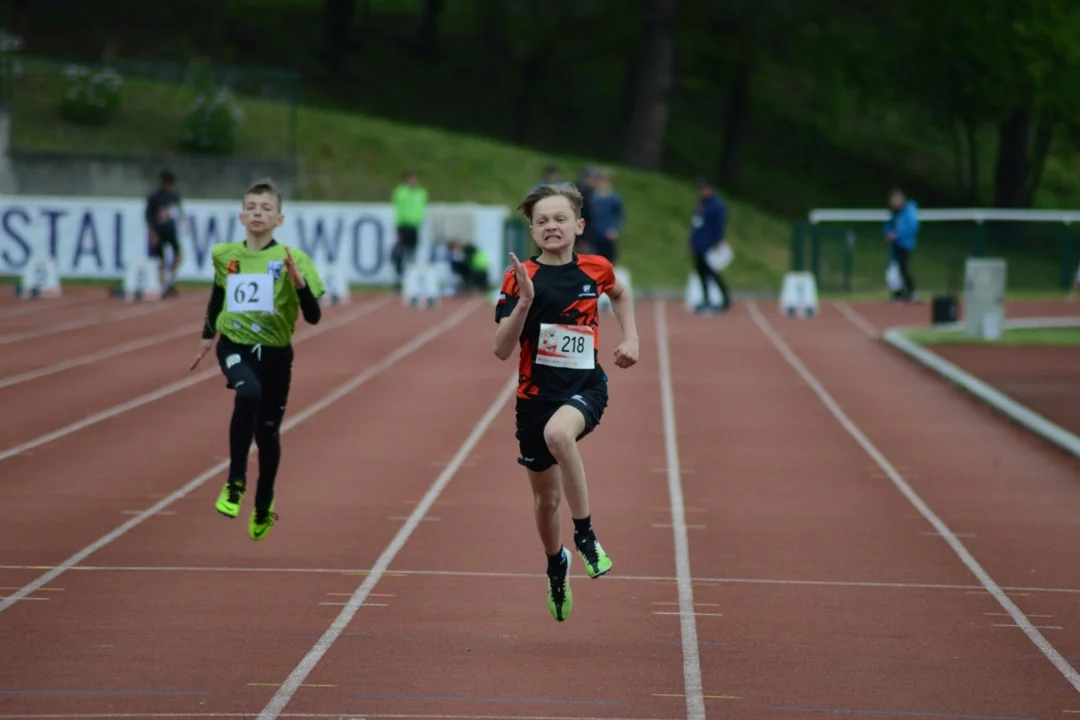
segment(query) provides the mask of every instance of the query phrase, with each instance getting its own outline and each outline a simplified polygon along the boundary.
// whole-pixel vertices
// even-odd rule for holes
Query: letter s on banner
[[[6,274],[13,274],[21,272],[29,261],[31,256],[31,248],[29,239],[19,233],[11,222],[17,218],[25,228],[31,221],[29,213],[22,207],[11,205],[4,208],[0,220],[0,226],[4,232],[0,236],[0,268]],[[11,244],[18,248],[17,252],[11,252]]]

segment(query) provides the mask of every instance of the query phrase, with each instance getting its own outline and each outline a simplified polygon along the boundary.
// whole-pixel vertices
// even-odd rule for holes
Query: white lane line
[[[305,720],[488,720],[670,720],[667,718],[645,717],[594,717],[563,715],[556,716],[503,714],[495,715],[426,714],[374,713],[366,712],[314,713],[283,713],[278,717]],[[255,718],[252,713],[226,713],[143,713],[131,714],[119,713],[97,714],[86,713],[76,714],[0,714],[0,718],[7,720],[112,720],[124,719],[147,720],[152,718],[189,719]]]
[[[257,720],[273,720],[281,715],[293,696],[321,659],[347,627],[387,570],[398,553],[419,526],[427,513],[482,437],[514,395],[518,380],[516,371],[509,379],[492,404],[478,422],[452,459],[438,476],[374,564],[370,571],[334,621],[299,663],[258,716]]]
[[[941,520],[843,410],[827,391],[822,384],[806,367],[798,357],[776,333],[751,300],[748,309],[757,325],[788,363],[816,394],[821,402],[848,433],[878,465],[894,485],[942,537],[964,564],[1025,633],[1033,643],[1076,690],[1080,693],[1080,675],[1039,631],[978,562],[948,526]]]
[[[696,623],[688,536],[681,479],[669,344],[665,301],[657,300],[654,304],[657,339],[658,361],[668,480],[675,553],[675,560],[682,645],[684,683],[688,720],[703,720],[706,716]]]
[[[137,340],[124,343],[96,352],[86,354],[47,366],[27,371],[16,375],[0,378],[0,389],[41,378],[80,366],[90,364],[137,350],[149,347],[198,332],[200,325],[186,325],[169,331]]]
[[[29,314],[49,309],[69,306],[80,301],[80,298],[64,298],[62,299],[43,299],[33,304],[28,304],[24,300],[21,306],[11,306],[0,309],[0,318],[4,318]],[[89,299],[83,299],[87,302],[93,302]]]
[[[34,330],[23,331],[0,336],[0,345],[4,345],[61,333],[68,331],[101,324],[106,324],[158,312],[183,305],[188,303],[164,304],[154,305],[121,311],[108,315],[64,322],[50,325]]]
[[[221,374],[212,352],[207,354],[214,366],[201,372],[104,410],[100,411],[59,429],[7,449],[0,452],[0,462],[27,451],[70,435],[78,431],[181,391]],[[384,305],[389,299],[383,299],[360,307],[352,313],[318,325],[297,336],[294,342],[297,344],[352,322]]]
[[[960,591],[986,593],[982,585],[900,582],[888,582],[767,578],[708,577],[694,577],[691,582],[701,585],[761,585],[877,589]],[[364,575],[371,569],[361,568],[203,566],[106,566],[80,565],[72,570],[88,572],[242,573]],[[454,570],[397,569],[384,575],[399,577],[418,576],[505,579],[544,579],[546,575],[541,573]],[[1030,593],[1080,595],[1080,588],[1011,586],[1004,586],[1004,590],[1010,594],[1026,596]],[[607,575],[604,582],[641,582],[676,583],[675,577],[653,576]],[[49,565],[0,565],[0,571],[33,571],[51,569]],[[574,578],[587,578],[583,573],[570,575]]]
[[[102,548],[117,540],[139,525],[197,489],[209,480],[217,476],[228,468],[230,461],[226,459],[213,466],[176,491],[89,545],[0,602],[0,612],[7,610],[17,602],[71,569]],[[424,331],[377,362],[290,418],[283,423],[279,431],[283,434],[317,414],[436,338],[456,327],[473,311],[480,301],[473,301],[440,323]],[[257,448],[253,443],[250,453],[255,453]]]
[[[844,301],[836,301],[834,304],[841,313],[863,333],[872,338],[877,338],[880,334],[876,327],[863,316],[852,308]]]

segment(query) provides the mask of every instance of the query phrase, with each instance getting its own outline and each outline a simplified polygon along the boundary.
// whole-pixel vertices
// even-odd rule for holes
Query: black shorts
[[[260,398],[260,415],[280,422],[288,402],[294,353],[292,346],[280,347],[238,344],[221,334],[216,347],[216,351],[220,367],[226,379],[226,388],[237,390],[244,386],[250,391],[257,391]]]
[[[411,226],[398,226],[396,229],[399,242],[409,251],[415,251],[418,244],[418,228]]]
[[[163,231],[159,229],[157,232],[158,241],[157,246],[150,248],[150,257],[164,259],[166,246],[171,247],[173,258],[178,258],[180,251],[177,235],[174,231]]]
[[[606,380],[595,385],[582,389],[579,393],[564,401],[549,402],[534,400],[518,400],[516,408],[516,437],[518,441],[520,455],[517,462],[528,469],[538,472],[543,472],[557,463],[548,448],[544,435],[545,426],[554,414],[564,405],[570,405],[581,411],[585,419],[585,428],[578,437],[579,441],[593,431],[600,422],[606,409],[608,401],[608,389]]]

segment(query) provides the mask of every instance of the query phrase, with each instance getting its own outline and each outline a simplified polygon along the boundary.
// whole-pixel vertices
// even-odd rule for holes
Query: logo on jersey
[[[228,274],[238,274],[240,271],[239,261],[235,259],[231,259],[228,264],[227,271]]]
[[[278,261],[268,261],[267,272],[276,280],[281,278],[283,267],[283,261]]]
[[[557,342],[557,332],[553,329],[546,329],[541,332],[540,341],[540,346],[543,351],[552,353],[557,352],[558,347]]]
[[[582,298],[587,298],[596,297],[596,293],[593,289],[593,284],[584,284],[582,287],[582,293],[577,297]]]

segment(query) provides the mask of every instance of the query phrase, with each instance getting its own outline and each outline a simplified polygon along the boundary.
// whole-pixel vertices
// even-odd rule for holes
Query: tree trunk
[[[518,98],[516,104],[514,142],[521,145],[527,145],[532,129],[532,118],[534,107],[535,90],[541,78],[542,70],[546,57],[540,49],[536,49],[527,57],[521,60],[518,67],[520,74]]]
[[[1029,174],[1029,153],[1028,142],[1031,124],[1031,114],[1028,108],[1017,106],[1012,109],[1008,116],[999,126],[999,137],[994,189],[994,206],[998,208],[1024,208],[1026,204],[1026,190]]]
[[[968,186],[971,204],[976,205],[981,204],[981,174],[982,170],[980,158],[979,123],[972,118],[967,118],[964,123],[969,157],[968,166]]]
[[[1057,114],[1053,111],[1047,111],[1039,120],[1036,126],[1033,146],[1031,150],[1028,175],[1025,188],[1025,199],[1027,208],[1034,205],[1034,199],[1041,182],[1046,163],[1057,127]]]
[[[445,0],[421,0],[417,15],[414,29],[413,48],[418,57],[429,62],[434,60],[436,55],[439,19],[445,8]]]
[[[645,20],[646,30],[642,48],[642,63],[635,94],[634,107],[630,123],[626,153],[627,163],[633,167],[644,170],[659,170],[662,161],[668,111],[668,95],[671,89],[674,50],[673,27],[678,0],[650,0],[649,7]]]
[[[728,94],[722,131],[722,139],[717,180],[728,192],[737,192],[740,174],[742,151],[744,147],[749,127],[751,96],[752,68],[748,62],[740,62],[736,68],[732,84]]]
[[[355,0],[324,0],[324,20],[325,56],[329,69],[335,72],[340,72],[349,41],[356,7]]]

